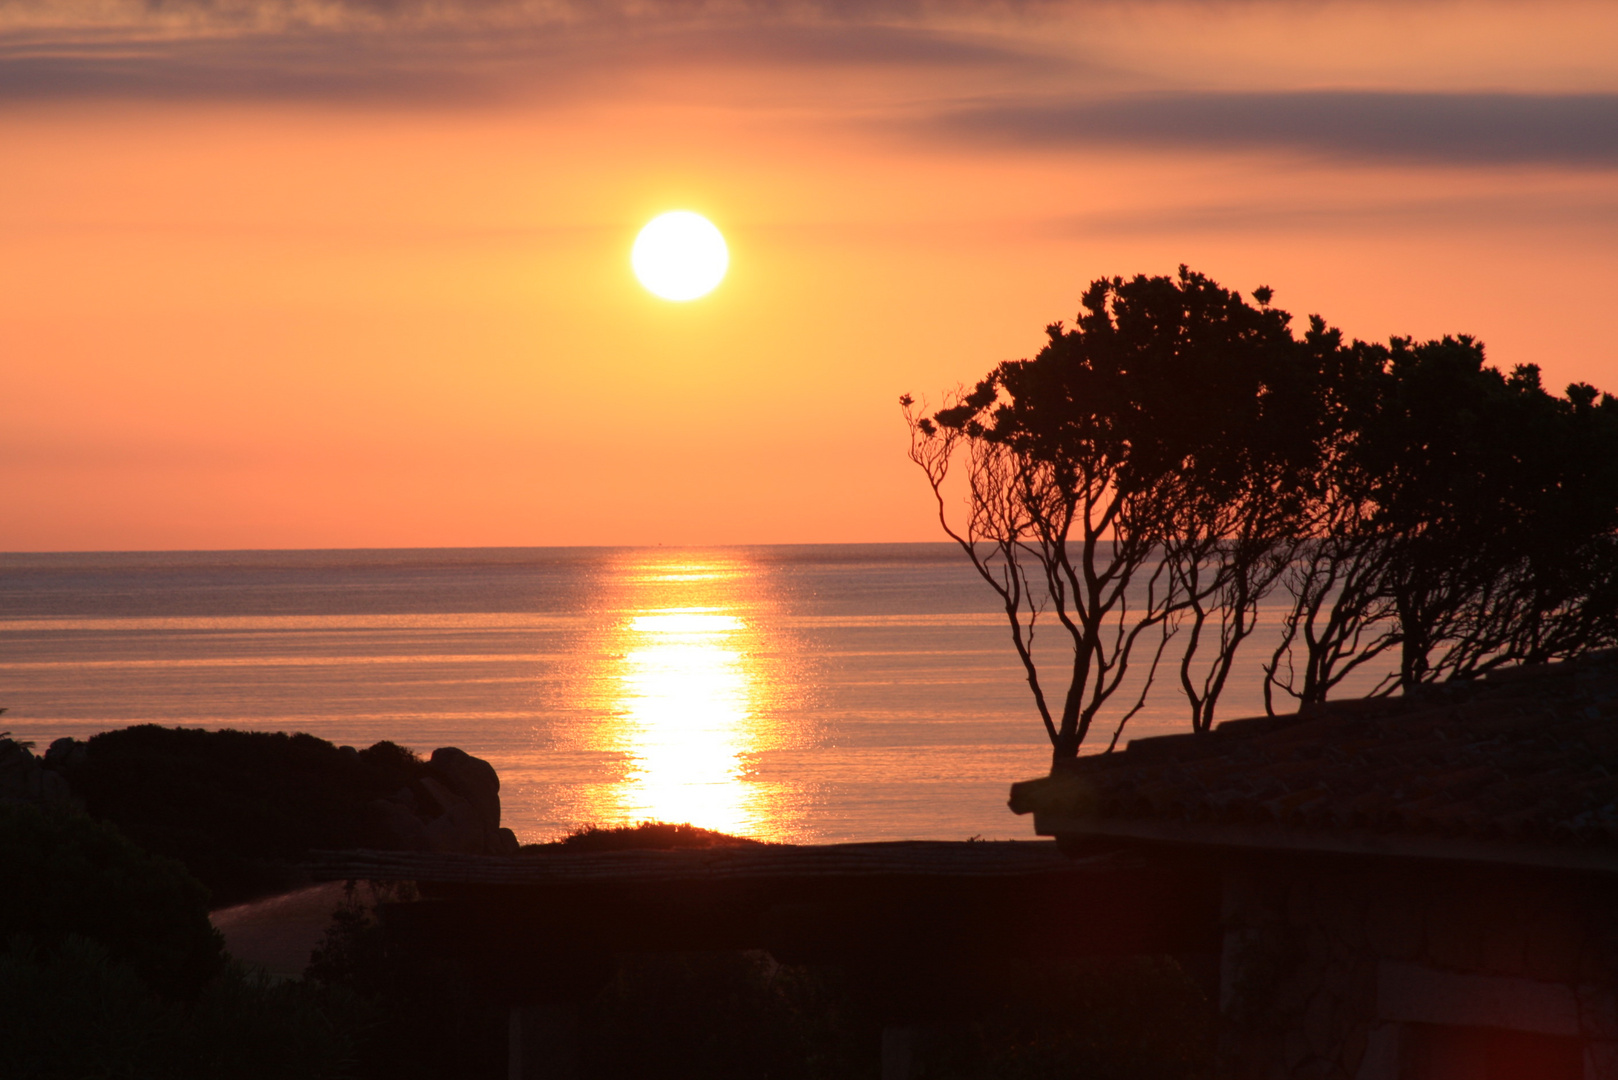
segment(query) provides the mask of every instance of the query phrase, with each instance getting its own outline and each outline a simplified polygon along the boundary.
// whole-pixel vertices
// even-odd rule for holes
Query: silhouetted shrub
[[[219,935],[208,922],[205,889],[177,861],[145,853],[111,825],[82,815],[17,804],[0,804],[0,1006],[0,1076],[42,1080],[96,1078],[146,1080],[321,1078],[345,1076],[361,1016],[352,996],[311,986],[272,983],[226,961]]]
[[[603,828],[590,823],[557,840],[547,843],[524,845],[523,853],[536,854],[560,852],[577,853],[628,850],[667,850],[743,846],[759,846],[763,842],[686,824],[646,821],[638,824]]]
[[[929,1074],[944,1080],[973,1077],[1031,1080],[1060,1076],[1080,1076],[1090,1080],[1190,1080],[1211,1075],[1216,1025],[1215,1006],[1174,960],[1164,957],[1133,957],[1120,959],[1064,960],[1008,959],[986,967],[971,981],[975,989],[956,1002],[961,1022],[946,1027],[937,1039]]]
[[[608,987],[582,1011],[583,1071],[592,1080],[626,1080],[643,1078],[709,1080],[806,1080],[874,1076],[878,1073],[880,1028],[854,1008],[839,970],[777,964],[765,952],[628,955],[620,958]]]
[[[298,1080],[349,1077],[353,1054],[353,1033],[361,1023],[357,1005],[340,993],[296,983],[276,983],[233,964],[220,971],[191,1002],[174,1001],[153,992],[132,964],[119,963],[105,946],[80,936],[68,936],[51,949],[17,937],[0,956],[0,1076],[45,1080]]]
[[[25,936],[44,949],[55,949],[72,934],[92,940],[160,993],[193,996],[223,964],[222,942],[208,921],[205,890],[177,861],[150,856],[109,825],[79,815],[49,811],[26,805],[0,803],[0,867],[4,867],[4,887],[0,889],[0,943]]]
[[[300,881],[295,866],[310,850],[392,846],[389,834],[378,821],[371,803],[394,793],[422,775],[427,767],[409,751],[385,741],[358,753],[306,734],[201,730],[144,725],[97,734],[77,753],[61,754],[60,770],[93,816],[113,822],[144,849],[178,859],[209,888],[215,907],[290,888]]]
[[[313,956],[305,978],[313,985],[342,990],[362,1001],[375,1019],[357,1041],[357,1074],[374,1080],[435,1080],[442,1077],[497,1080],[506,1074],[507,1007],[470,976],[451,954],[404,947],[377,916],[376,903],[406,903],[416,898],[410,886],[373,886],[364,893],[351,882],[325,937]]]

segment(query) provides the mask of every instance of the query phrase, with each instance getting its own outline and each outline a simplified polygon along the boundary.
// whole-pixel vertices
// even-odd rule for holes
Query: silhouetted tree
[[[1217,702],[1227,682],[1238,650],[1257,627],[1260,603],[1275,589],[1302,546],[1319,500],[1320,464],[1333,431],[1323,421],[1329,413],[1321,399],[1331,386],[1322,377],[1340,345],[1340,335],[1315,318],[1301,343],[1285,330],[1291,317],[1270,307],[1271,290],[1263,287],[1254,291],[1260,311],[1245,306],[1235,294],[1227,294],[1226,306],[1245,313],[1250,331],[1230,338],[1216,354],[1206,357],[1201,383],[1193,388],[1206,413],[1205,428],[1193,434],[1180,463],[1180,487],[1170,498],[1177,517],[1162,541],[1174,583],[1174,619],[1187,634],[1179,665],[1179,684],[1189,704],[1193,731],[1212,730]]]
[[[1099,279],[1087,289],[1076,325],[1047,327],[1047,343],[1033,359],[1005,362],[930,415],[907,394],[901,401],[912,433],[910,455],[928,477],[943,527],[1001,599],[1013,642],[1057,759],[1075,756],[1146,646],[1139,692],[1121,704],[1111,744],[1145,702],[1170,639],[1184,631],[1177,676],[1196,731],[1209,731],[1238,650],[1256,629],[1264,600],[1279,588],[1288,600],[1265,672],[1265,707],[1275,712],[1277,691],[1306,706],[1321,702],[1349,679],[1392,665],[1372,694],[1476,675],[1500,664],[1558,659],[1618,641],[1618,401],[1578,383],[1561,399],[1546,392],[1530,365],[1505,374],[1485,364],[1482,345],[1468,337],[1347,344],[1316,315],[1300,339],[1266,289],[1254,290],[1255,305],[1182,266],[1178,276]],[[1034,640],[1042,618],[1059,626],[1066,656],[1055,683],[1036,659]],[[965,516],[952,513],[957,489]]]
[[[1176,278],[1099,279],[1086,291],[1075,327],[1048,326],[1048,342],[1034,359],[1004,362],[968,392],[927,417],[908,395],[902,400],[912,432],[911,457],[928,475],[943,527],[1000,597],[1011,635],[1057,759],[1076,756],[1099,714],[1123,683],[1140,642],[1150,643],[1142,687],[1118,720],[1111,741],[1143,705],[1167,643],[1188,611],[1193,638],[1180,674],[1198,727],[1208,725],[1235,651],[1251,631],[1258,601],[1278,577],[1274,554],[1293,532],[1291,521],[1310,476],[1311,411],[1290,400],[1312,395],[1303,353],[1333,340],[1320,326],[1306,345],[1292,337],[1286,312],[1257,305],[1182,267]],[[1065,687],[1058,706],[1049,700],[1032,644],[1040,616],[1047,611],[1066,637]],[[947,490],[956,464],[964,471],[965,517],[955,523]],[[1215,657],[1207,674],[1193,676],[1196,652],[1211,636]]]
[[[1317,353],[1322,392],[1317,399],[1322,436],[1305,528],[1281,581],[1292,602],[1283,618],[1280,638],[1265,669],[1264,693],[1267,712],[1275,713],[1274,691],[1278,689],[1305,705],[1323,701],[1337,686],[1400,644],[1396,614],[1382,585],[1388,540],[1375,519],[1377,479],[1366,435],[1386,389],[1386,349],[1356,341],[1345,345],[1338,339],[1333,350]]]
[[[1613,641],[1615,536],[1618,532],[1618,410],[1592,388],[1575,385],[1562,400],[1543,391],[1537,368],[1522,365],[1508,375],[1485,365],[1482,345],[1461,335],[1422,343],[1395,337],[1387,347],[1356,342],[1342,349],[1335,371],[1345,403],[1333,452],[1323,459],[1321,526],[1300,552],[1284,579],[1294,602],[1267,670],[1266,699],[1273,712],[1273,689],[1278,687],[1305,705],[1320,702],[1349,675],[1391,653],[1397,668],[1371,691],[1384,694],[1444,679],[1470,677],[1502,664],[1564,658]]]
[[[1618,522],[1618,412],[1590,386],[1571,386],[1565,399],[1544,391],[1536,366],[1518,366],[1509,376],[1483,365],[1482,347],[1463,337],[1415,347],[1395,341],[1394,369],[1411,368],[1397,381],[1402,387],[1417,382],[1421,364],[1447,352],[1456,371],[1424,415],[1409,423],[1402,453],[1416,461],[1443,455],[1414,476],[1415,506],[1398,506],[1390,531],[1398,538],[1389,561],[1389,590],[1399,608],[1402,629],[1400,683],[1405,689],[1444,678],[1470,677],[1503,664],[1564,658],[1612,641],[1612,542]],[[1426,386],[1402,396],[1416,399]]]

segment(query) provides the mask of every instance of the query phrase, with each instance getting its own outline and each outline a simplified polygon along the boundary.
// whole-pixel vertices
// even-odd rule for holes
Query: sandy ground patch
[[[313,951],[329,926],[333,912],[343,900],[344,884],[338,881],[310,886],[281,895],[215,910],[209,918],[224,937],[228,952],[237,959],[261,966],[271,974],[296,977],[302,975]]]

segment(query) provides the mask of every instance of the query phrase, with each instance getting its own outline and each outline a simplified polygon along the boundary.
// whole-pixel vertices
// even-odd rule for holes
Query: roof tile
[[[1572,662],[1499,670],[1480,680],[1427,687],[1409,696],[1329,703],[1302,714],[1229,720],[1210,733],[1133,740],[1125,750],[1065,762],[1052,776],[1014,786],[1013,809],[1049,814],[1067,821],[1144,818],[1334,831],[1346,829],[1435,834],[1536,844],[1590,845],[1618,849],[1618,650]]]

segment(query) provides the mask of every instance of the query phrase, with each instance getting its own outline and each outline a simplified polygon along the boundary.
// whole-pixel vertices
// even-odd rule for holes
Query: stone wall
[[[1397,863],[1365,859],[1292,857],[1245,862],[1226,871],[1224,894],[1224,948],[1221,960],[1222,1072],[1239,1080],[1416,1080],[1423,1074],[1410,1055],[1415,1037],[1434,1026],[1530,1033],[1565,1050],[1577,1039],[1586,1080],[1618,1080],[1618,1020],[1613,995],[1618,956],[1618,889],[1603,880],[1559,872],[1507,870],[1426,861]]]

